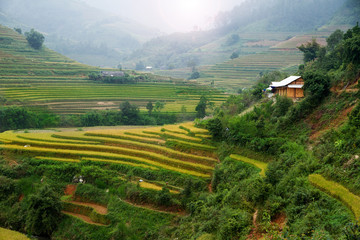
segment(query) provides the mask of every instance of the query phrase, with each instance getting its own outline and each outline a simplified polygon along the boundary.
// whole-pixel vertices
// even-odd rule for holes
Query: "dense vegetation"
[[[201,123],[212,133],[214,139],[221,141],[233,151],[244,154],[244,148],[267,155],[267,159],[274,159],[268,165],[265,178],[261,178],[255,191],[249,197],[247,187],[252,184],[247,181],[243,188],[237,185],[223,189],[214,188],[217,195],[223,195],[222,201],[226,200],[225,193],[236,191],[240,194],[244,194],[246,200],[252,203],[251,207],[259,209],[264,217],[258,221],[265,227],[265,231],[272,231],[266,228],[267,213],[271,219],[280,214],[286,214],[288,229],[279,235],[273,232],[272,236],[302,236],[301,239],[317,239],[323,237],[334,239],[348,239],[345,226],[351,226],[353,218],[343,206],[312,187],[307,180],[308,175],[315,172],[344,185],[354,193],[359,194],[360,187],[358,162],[360,133],[357,123],[359,108],[357,101],[359,97],[358,85],[352,90],[344,90],[340,93],[330,93],[330,85],[346,87],[355,83],[359,79],[360,65],[357,58],[359,46],[358,38],[360,34],[359,27],[356,26],[346,32],[336,31],[328,39],[328,47],[319,47],[315,44],[309,44],[300,48],[304,50],[315,47],[319,48],[315,51],[315,59],[310,59],[305,56],[306,64],[300,67],[299,72],[304,78],[306,97],[296,104],[284,97],[277,97],[276,102],[271,99],[263,98],[254,108],[251,112],[239,115],[250,103],[260,98],[262,93],[256,91],[261,82],[252,89],[230,98],[218,111],[216,117]],[[329,130],[315,142],[309,140],[309,136],[315,133],[311,131],[311,115],[322,114],[316,119],[318,125],[320,121],[335,121],[339,114],[347,109],[352,109],[348,121],[338,129]],[[218,175],[216,169],[212,181],[216,187],[217,180],[230,175]],[[266,82],[273,79],[274,75],[266,75],[261,81]],[[218,165],[217,169],[226,164],[228,160]],[[310,144],[313,151],[307,150]]]

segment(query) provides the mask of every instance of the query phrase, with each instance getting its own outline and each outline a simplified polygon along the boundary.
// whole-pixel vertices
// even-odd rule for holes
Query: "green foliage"
[[[39,49],[41,48],[43,43],[45,39],[45,38],[42,34],[38,32],[33,29],[31,29],[30,32],[27,32],[25,33],[26,39],[31,47],[35,49]]]
[[[285,97],[287,96],[280,96],[279,94],[276,98],[276,102],[274,105],[274,107],[273,116],[278,117],[284,116],[288,111],[291,106],[293,105],[293,101],[289,98]]]
[[[360,226],[359,222],[354,222],[356,223],[351,223],[347,225],[344,231],[345,231],[346,240],[358,240],[360,237]]]
[[[85,201],[97,203],[105,205],[107,205],[108,201],[109,201],[109,197],[105,190],[92,186],[94,185],[88,184],[79,184],[77,186],[74,198],[78,198],[82,201]]]
[[[360,105],[358,104],[352,111],[350,115],[349,116],[349,124],[355,126],[356,128],[360,128]]]
[[[37,193],[30,195],[29,199],[28,208],[26,219],[26,231],[32,234],[50,236],[52,232],[56,230],[58,224],[61,217],[61,207],[60,200],[51,189],[48,185],[44,185],[39,189]]]
[[[152,111],[154,108],[153,103],[150,101],[149,101],[146,106],[146,108],[148,111],[149,115],[151,115]]]
[[[320,45],[316,42],[316,39],[314,39],[310,42],[304,45],[303,43],[302,45],[297,48],[304,53],[304,61],[305,63],[313,60],[318,56],[318,53],[320,49]]]
[[[202,118],[206,116],[206,109],[209,102],[207,98],[203,95],[204,96],[201,96],[200,100],[195,109],[197,113],[196,117],[198,118]]]
[[[37,128],[50,127],[56,126],[58,123],[58,117],[52,113],[42,112],[35,112],[22,107],[13,106],[15,107],[0,107],[0,131],[3,131],[11,129]]]
[[[131,105],[127,100],[120,105],[120,109],[122,114],[122,122],[126,125],[131,125],[137,122],[139,118],[139,110],[137,106],[135,105]]]
[[[230,59],[234,59],[239,57],[239,53],[237,52],[233,52],[230,57]]]
[[[332,33],[326,40],[327,44],[327,48],[331,51],[332,51],[340,44],[344,37],[344,33],[340,30],[338,29]]]
[[[330,81],[329,77],[325,74],[321,73],[322,72],[307,71],[304,75],[303,77],[304,81],[304,90],[310,95],[313,100],[317,100],[319,102],[330,93]]]
[[[20,28],[14,28],[14,29],[17,33],[22,34],[22,29]]]
[[[188,78],[189,80],[196,79],[200,78],[200,73],[197,71],[193,71],[195,72],[192,72],[191,76]]]

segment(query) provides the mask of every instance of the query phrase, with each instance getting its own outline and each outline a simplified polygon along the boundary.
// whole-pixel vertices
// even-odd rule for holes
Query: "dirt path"
[[[101,214],[105,215],[109,212],[108,211],[107,207],[102,206],[97,204],[91,203],[82,202],[76,201],[69,201],[69,202],[77,205],[88,206],[93,208],[97,212]]]
[[[270,236],[268,235],[260,229],[259,228],[258,223],[257,225],[258,210],[256,210],[253,215],[253,227],[250,233],[247,237],[247,240],[254,240],[269,239],[273,239],[271,238],[275,236]],[[283,230],[285,226],[287,221],[286,216],[284,213],[279,213],[281,214],[277,214],[271,221],[271,228],[276,232],[280,234]]]
[[[76,185],[70,184],[68,185],[67,185],[64,191],[65,195],[74,195],[74,194],[76,190]]]
[[[106,226],[106,225],[94,222],[90,219],[91,218],[84,215],[79,214],[65,211],[62,211],[62,213],[76,217],[81,219],[86,222],[90,224],[102,226]]]
[[[186,215],[186,211],[182,210],[168,209],[159,209],[152,205],[148,204],[137,204],[130,202],[131,201],[121,199],[121,201],[126,202],[128,204],[132,205],[132,206],[141,208],[145,209],[162,213],[171,214],[179,215],[183,216]]]
[[[212,185],[211,181],[208,185],[208,189],[211,194],[213,192]]]

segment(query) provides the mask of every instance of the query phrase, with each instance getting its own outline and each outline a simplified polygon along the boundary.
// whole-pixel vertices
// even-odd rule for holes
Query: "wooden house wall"
[[[300,98],[304,97],[304,90],[302,89],[296,89],[296,93],[295,96],[296,98]]]

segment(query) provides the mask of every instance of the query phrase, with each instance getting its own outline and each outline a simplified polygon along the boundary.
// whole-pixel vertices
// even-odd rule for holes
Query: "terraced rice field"
[[[325,192],[338,199],[351,209],[355,217],[355,219],[360,220],[360,196],[358,196],[350,192],[350,191],[340,184],[333,181],[327,180],[322,176],[318,174],[312,174],[310,175],[309,176],[309,181],[315,186]]]
[[[282,51],[274,50],[270,50],[260,53],[244,56],[212,66],[199,68],[200,70],[206,77],[198,79],[199,82],[204,82],[210,84],[213,80],[215,86],[221,89],[234,91],[240,88],[250,88],[260,76],[260,72],[265,73],[271,71],[279,70],[296,69],[299,64],[302,63],[302,54],[297,50]]]
[[[27,236],[19,232],[18,232],[3,228],[0,228],[0,239],[13,240],[31,240]]]
[[[202,178],[209,178],[218,160],[210,154],[207,156],[201,156],[202,150],[205,149],[210,153],[217,149],[213,146],[207,144],[208,140],[200,136],[196,136],[196,132],[208,136],[206,130],[196,128],[190,122],[183,125],[171,125],[160,127],[153,127],[142,129],[112,129],[94,130],[83,132],[76,131],[72,132],[42,132],[18,133],[11,131],[5,132],[0,134],[0,149],[4,150],[29,154],[35,159],[52,161],[71,162],[91,161],[112,164],[128,165],[133,167],[144,168],[156,171],[163,169]],[[156,183],[143,182],[146,187],[158,188]],[[186,146],[188,153],[180,150],[182,145]],[[167,143],[174,141],[178,143],[175,145]]]
[[[152,82],[133,84],[105,84],[97,83],[88,79],[88,73],[106,70],[81,64],[74,61],[44,47],[40,50],[35,50],[29,47],[25,37],[8,28],[0,26],[0,95],[6,98],[10,102],[24,105],[45,107],[55,113],[64,114],[80,114],[91,110],[118,109],[121,102],[128,101],[139,106],[140,110],[147,111],[145,107],[149,101],[155,102],[160,101],[166,103],[163,111],[174,112],[181,112],[181,107],[185,106],[188,112],[194,112],[201,95],[206,95],[217,104],[221,104],[227,97],[217,90],[172,78],[150,75]],[[128,74],[137,75],[137,73],[128,70]]]
[[[267,169],[267,166],[268,164],[264,162],[252,159],[242,156],[236,154],[232,154],[229,156],[233,159],[244,162],[245,163],[252,165],[260,169],[261,170],[259,174],[264,177],[265,177],[265,173]]]

